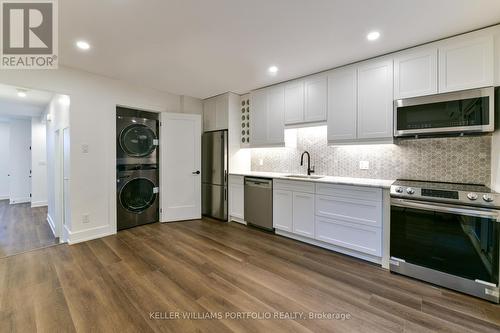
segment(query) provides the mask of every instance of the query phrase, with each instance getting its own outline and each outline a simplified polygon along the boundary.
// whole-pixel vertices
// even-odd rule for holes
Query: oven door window
[[[499,262],[499,223],[492,219],[438,212],[391,206],[391,256],[403,259],[407,262],[465,278],[473,280],[477,279],[498,285]]]
[[[421,105],[397,107],[397,130],[410,130],[474,126],[488,125],[490,123],[489,116],[489,97],[480,97],[460,100],[432,103]]]

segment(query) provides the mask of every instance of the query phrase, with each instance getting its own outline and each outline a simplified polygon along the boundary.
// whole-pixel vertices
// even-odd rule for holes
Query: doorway
[[[64,187],[69,189],[69,172],[66,186],[64,186],[64,165],[69,169],[69,96],[0,84],[0,254],[0,258],[58,244],[65,241],[61,232],[65,214],[56,214],[56,209],[65,210],[65,206],[69,206],[69,193],[66,193],[66,201],[56,195],[57,189],[56,180],[60,179],[62,188],[61,193],[65,192]],[[59,156],[56,152],[59,148],[62,152]],[[61,130],[61,138],[56,134]],[[55,140],[61,140],[60,145]],[[63,162],[66,157],[67,163]]]

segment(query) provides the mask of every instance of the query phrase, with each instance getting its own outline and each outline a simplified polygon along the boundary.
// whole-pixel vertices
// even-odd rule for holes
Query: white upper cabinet
[[[285,101],[284,86],[280,85],[274,87],[261,89],[251,92],[251,96],[252,114],[250,118],[250,142],[252,147],[279,146],[284,146],[284,117]]]
[[[316,75],[305,79],[304,85],[305,89],[305,99],[304,122],[318,122],[325,121],[327,117],[327,76],[323,74],[321,75]]]
[[[377,60],[362,63],[358,68],[358,94],[357,98],[358,104],[358,133],[357,137],[360,139],[385,139],[393,137],[393,59],[383,60],[375,59]]]
[[[345,68],[337,69],[330,72],[328,78],[328,141],[354,140],[357,136],[357,74],[356,67],[352,66]]]
[[[475,88],[489,86],[493,86],[494,76],[494,44],[493,35],[472,38],[468,36],[465,38],[460,37],[451,39],[443,42],[439,48],[439,92],[447,92]]]
[[[228,127],[229,98],[228,94],[225,94],[207,99],[203,101],[203,127],[204,131],[210,131],[227,129]]]
[[[405,52],[397,56],[394,60],[394,99],[397,99],[436,94],[438,91],[438,81],[437,64],[438,52],[437,48],[429,48],[427,49],[418,49]]]
[[[284,90],[285,88],[285,125],[295,124],[304,122],[304,81],[295,81],[286,84]]]

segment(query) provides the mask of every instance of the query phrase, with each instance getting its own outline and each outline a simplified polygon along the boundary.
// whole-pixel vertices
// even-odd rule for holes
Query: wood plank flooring
[[[58,240],[54,236],[47,221],[47,207],[43,207],[31,208],[30,203],[25,203],[10,205],[8,200],[0,200],[0,258],[57,244]]]
[[[198,221],[148,225],[120,232],[116,235],[71,246],[60,245],[0,259],[0,331],[17,332],[270,332],[500,332],[500,307],[491,303],[390,273],[380,267],[342,255],[233,223],[225,224],[205,219]],[[207,320],[166,319],[171,310],[197,314],[258,312],[262,314],[282,312],[319,313],[343,313],[351,315],[347,320],[316,319],[235,319],[227,318]]]

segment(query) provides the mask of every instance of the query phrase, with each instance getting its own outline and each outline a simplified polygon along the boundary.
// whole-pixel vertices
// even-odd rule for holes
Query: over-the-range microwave
[[[486,88],[476,89],[411,98],[395,100],[394,105],[394,137],[415,136],[433,136],[449,134],[462,134],[486,132],[493,132],[495,125],[494,119],[495,109],[495,104],[494,100],[495,92],[495,87],[488,87]]]

